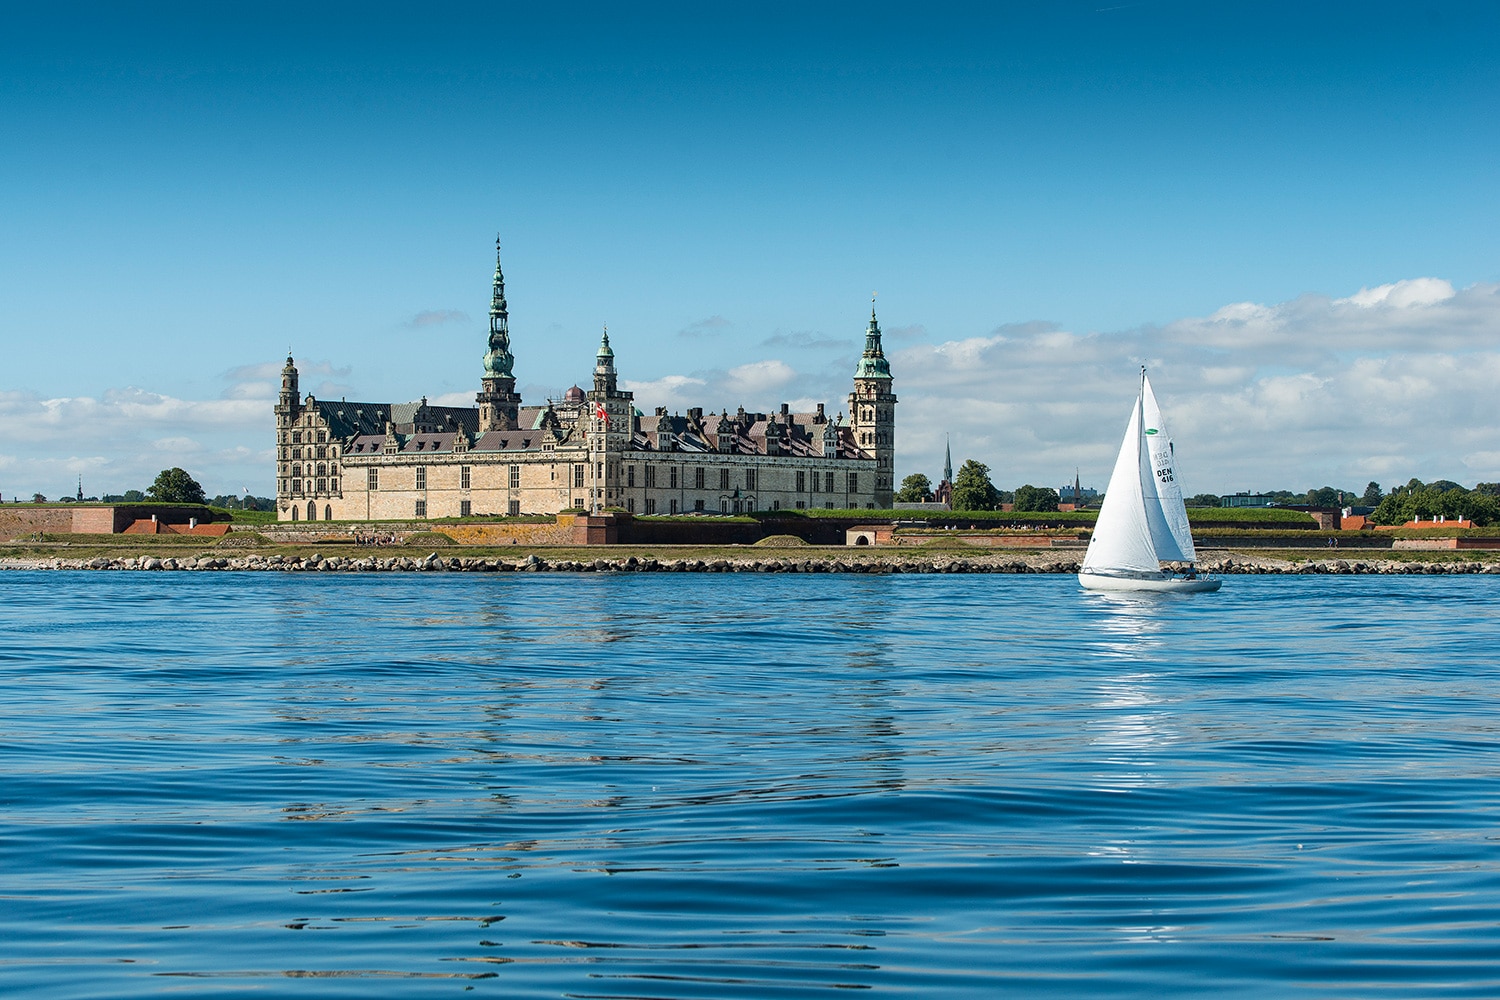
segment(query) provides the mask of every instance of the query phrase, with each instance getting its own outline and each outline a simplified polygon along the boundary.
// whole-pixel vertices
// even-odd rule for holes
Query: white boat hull
[[[1101,591],[1126,592],[1159,592],[1182,593],[1210,592],[1219,590],[1222,584],[1220,579],[1209,576],[1197,576],[1190,578],[1163,574],[1160,578],[1144,576],[1138,577],[1105,575],[1083,572],[1078,573],[1079,584],[1086,589]]]

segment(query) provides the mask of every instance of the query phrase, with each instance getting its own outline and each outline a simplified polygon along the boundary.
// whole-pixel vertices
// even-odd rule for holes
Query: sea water
[[[2,573],[0,579],[0,994],[11,996],[551,997],[614,998],[819,997],[852,990],[893,997],[1084,996],[1500,996],[1500,584],[1495,577],[1230,577],[1220,594],[1134,598],[1081,592],[1073,577],[605,574]]]

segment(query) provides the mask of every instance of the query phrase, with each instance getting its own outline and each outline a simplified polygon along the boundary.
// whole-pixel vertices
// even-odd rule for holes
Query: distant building
[[[277,504],[280,520],[406,519],[618,508],[642,514],[821,508],[891,508],[896,395],[873,308],[848,401],[849,418],[829,416],[821,402],[813,412],[793,413],[785,403],[770,413],[689,408],[684,416],[658,406],[649,417],[635,407],[632,393],[620,389],[607,329],[596,352],[591,392],[576,386],[541,405],[525,405],[517,392],[498,239],[488,342],[475,407],[434,406],[425,400],[405,404],[326,401],[299,395],[297,368],[288,356],[277,406]]]
[[[1220,501],[1220,507],[1270,507],[1276,503],[1276,499],[1270,495],[1256,494],[1242,492],[1237,494],[1221,496]]]

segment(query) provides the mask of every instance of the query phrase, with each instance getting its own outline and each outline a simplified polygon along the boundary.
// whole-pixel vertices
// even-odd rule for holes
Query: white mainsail
[[[1147,476],[1143,482],[1147,513],[1158,559],[1165,561],[1195,562],[1196,555],[1180,484],[1176,475],[1173,447],[1148,379],[1142,372],[1142,433],[1146,441],[1148,457]]]
[[[1142,397],[1138,395],[1082,566],[1084,573],[1117,572],[1158,573],[1160,568],[1152,533],[1145,513],[1146,499],[1142,488],[1144,463],[1149,459],[1148,451],[1142,448]]]
[[[1143,370],[1141,386],[1081,569],[1086,573],[1159,573],[1161,561],[1191,562],[1197,559],[1175,466],[1173,449],[1154,395]]]

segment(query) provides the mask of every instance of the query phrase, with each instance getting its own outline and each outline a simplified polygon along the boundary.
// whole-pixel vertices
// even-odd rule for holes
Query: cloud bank
[[[1186,489],[1191,493],[1336,485],[1359,490],[1371,478],[1387,486],[1411,478],[1500,482],[1500,427],[1490,401],[1500,378],[1500,285],[1480,284],[1457,289],[1443,279],[1424,277],[1367,287],[1341,298],[1309,294],[1283,303],[1231,303],[1207,315],[1133,330],[1079,333],[1040,321],[997,326],[986,335],[940,342],[887,336],[898,397],[897,473],[939,474],[945,435],[951,435],[955,462],[972,457],[989,465],[997,485],[1062,484],[1079,469],[1086,484],[1104,487],[1143,365],[1148,365],[1177,447]],[[196,401],[145,388],[124,386],[93,397],[47,398],[23,391],[0,392],[0,494],[71,494],[81,473],[88,494],[144,488],[165,465],[183,465],[212,493],[272,490],[272,412],[282,360],[245,364],[224,373],[221,398]],[[670,363],[623,383],[646,413],[656,406],[771,410],[784,401],[801,410],[824,401],[832,414],[843,411],[859,344],[822,344],[818,358],[762,356],[728,369],[671,370]],[[350,369],[315,361],[302,366],[303,385],[320,396],[336,398]],[[767,352],[813,345],[774,335],[760,345]],[[723,330],[728,322],[714,316],[697,324],[699,337]],[[454,403],[470,404],[472,392],[451,393]]]

